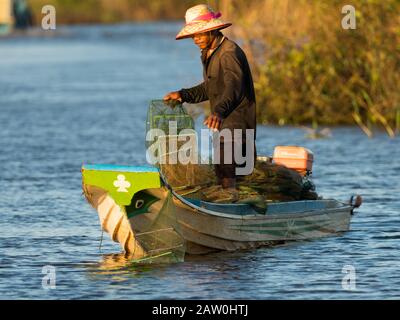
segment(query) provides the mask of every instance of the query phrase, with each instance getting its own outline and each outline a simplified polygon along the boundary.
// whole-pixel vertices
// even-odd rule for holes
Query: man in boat
[[[18,29],[24,30],[32,26],[33,24],[33,18],[31,10],[26,0],[13,0],[13,14],[15,18],[15,28]]]
[[[227,149],[233,151],[234,145],[241,148],[241,154],[246,157],[246,161],[252,161],[250,174],[254,166],[255,154],[256,106],[254,86],[250,69],[245,53],[238,45],[224,36],[220,30],[229,27],[231,23],[224,22],[220,19],[221,13],[215,13],[208,5],[198,5],[187,10],[185,17],[186,24],[176,37],[176,40],[191,38],[201,51],[201,58],[203,65],[203,73],[204,81],[196,86],[168,93],[163,100],[177,100],[188,103],[198,103],[209,100],[211,108],[211,115],[205,120],[204,124],[215,132],[224,129],[229,129],[232,139],[227,139],[221,134],[219,146],[214,146],[214,152],[219,147],[220,163],[215,165],[215,170],[218,182],[225,189],[235,192],[236,188],[236,181],[238,177],[236,169],[244,166],[234,161],[236,156],[232,155],[233,162],[224,161],[224,149],[229,143],[231,147]],[[234,129],[241,129],[240,138],[234,138]],[[246,139],[246,132],[249,128],[253,133],[252,139]]]

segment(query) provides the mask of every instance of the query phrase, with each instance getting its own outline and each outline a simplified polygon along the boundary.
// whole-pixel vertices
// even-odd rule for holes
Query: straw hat
[[[176,37],[176,40],[178,40],[191,37],[195,34],[209,31],[214,30],[218,30],[226,28],[232,25],[231,23],[224,22],[220,19],[221,13],[215,13],[208,5],[202,4],[201,5],[197,5],[187,10],[185,16],[186,24]]]

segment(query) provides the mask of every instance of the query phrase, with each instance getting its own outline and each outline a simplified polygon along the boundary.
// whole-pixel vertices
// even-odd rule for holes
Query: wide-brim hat
[[[232,23],[222,21],[220,18],[222,13],[215,13],[208,5],[204,5],[204,4],[195,6],[187,10],[185,16],[186,23],[182,30],[177,34],[176,39],[177,40],[188,38],[193,36],[194,34],[206,32],[214,30],[220,30],[228,27],[232,25]]]

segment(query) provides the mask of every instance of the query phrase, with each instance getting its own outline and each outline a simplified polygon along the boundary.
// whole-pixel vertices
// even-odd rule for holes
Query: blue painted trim
[[[185,197],[183,198],[196,206],[209,210],[217,212],[229,214],[246,215],[253,215],[257,214],[257,210],[256,212],[250,205],[246,204],[225,204],[213,203]]]
[[[83,164],[82,169],[86,170],[107,171],[130,172],[160,172],[157,168],[149,166],[128,166],[114,165],[100,164],[96,164],[94,165],[84,165]]]

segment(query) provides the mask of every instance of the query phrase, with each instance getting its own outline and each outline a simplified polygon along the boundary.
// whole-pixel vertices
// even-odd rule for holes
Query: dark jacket
[[[182,89],[180,92],[183,101],[189,103],[198,103],[206,100],[210,100],[211,111],[223,118],[222,129],[226,128],[233,129],[256,129],[256,105],[254,87],[250,68],[244,52],[238,45],[229,39],[225,38],[208,59],[202,53],[202,59],[204,70],[203,74],[204,82],[197,86],[187,89]]]

